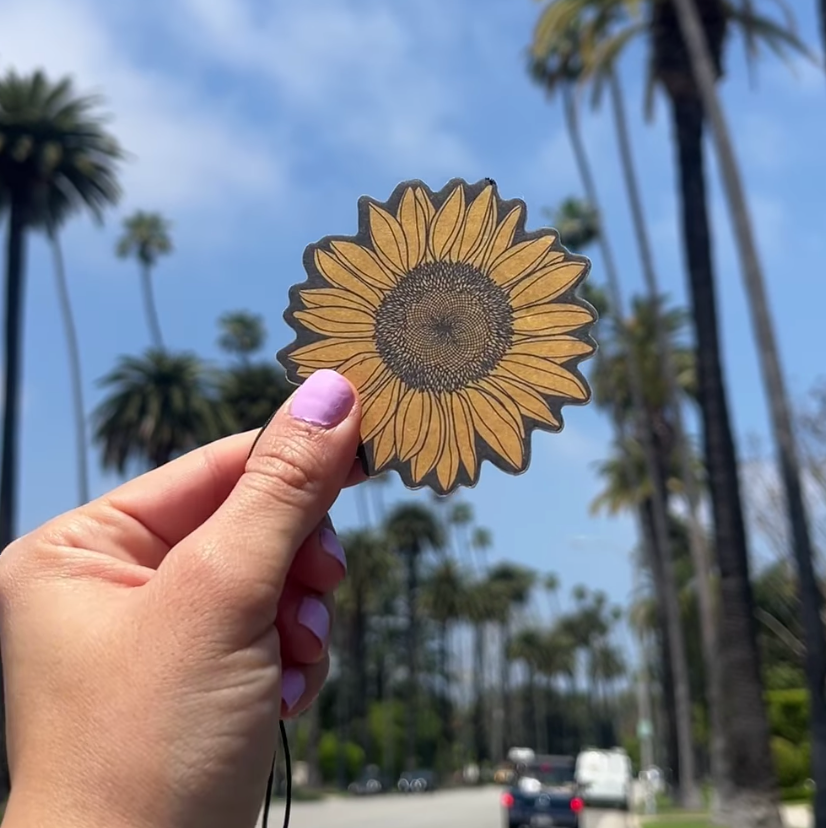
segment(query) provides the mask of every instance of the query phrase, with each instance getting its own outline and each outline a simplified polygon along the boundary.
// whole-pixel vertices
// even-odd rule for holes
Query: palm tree
[[[219,347],[225,352],[236,357],[237,361],[220,372],[218,380],[218,397],[229,415],[225,422],[227,433],[234,433],[263,427],[272,414],[289,398],[292,389],[282,369],[275,361],[263,360],[252,361],[252,356],[262,349],[267,337],[267,331],[262,317],[243,311],[235,311],[223,315],[219,320],[220,335],[218,341]]]
[[[406,761],[407,769],[414,770],[417,764],[417,744],[419,657],[418,602],[420,557],[428,550],[440,550],[444,544],[444,533],[441,524],[427,508],[417,504],[401,504],[395,508],[386,521],[385,533],[391,547],[405,561],[407,578],[406,588],[408,616],[407,620],[408,674],[407,742]]]
[[[555,573],[547,573],[543,580],[542,586],[547,593],[550,601],[550,610],[552,618],[558,615],[560,611],[559,602],[559,595],[560,583],[559,576]]]
[[[537,29],[537,41],[557,38],[569,31],[573,20],[587,23],[585,47],[578,56],[586,63],[586,75],[602,62],[613,62],[637,33],[649,37],[650,54],[647,90],[662,86],[670,102],[675,133],[682,209],[683,236],[697,340],[699,390],[721,586],[719,652],[722,681],[735,691],[726,695],[737,700],[721,718],[727,726],[727,803],[736,818],[745,818],[743,802],[760,803],[767,814],[768,825],[779,825],[774,773],[771,766],[766,713],[762,698],[748,568],[747,544],[736,458],[721,363],[704,169],[703,136],[705,117],[702,91],[697,82],[680,21],[691,15],[690,3],[656,0],[555,0],[548,4]],[[752,55],[760,38],[776,50],[788,45],[798,49],[800,43],[789,31],[754,13],[750,0],[734,3],[706,0],[702,8],[702,23],[694,29],[704,30],[709,53],[706,92],[710,91],[722,71],[722,51],[731,23],[742,25]]]
[[[243,362],[248,362],[251,356],[261,350],[267,338],[267,332],[263,316],[243,310],[238,310],[225,313],[219,318],[219,326],[220,332],[218,344],[222,351],[231,355],[235,355]]]
[[[441,699],[441,716],[443,729],[444,749],[448,751],[454,740],[454,734],[451,727],[452,711],[451,697],[452,681],[450,638],[453,625],[462,618],[463,600],[466,581],[466,575],[453,559],[447,558],[438,563],[428,576],[424,591],[424,607],[429,618],[437,625],[439,642],[438,659],[438,673],[443,684]]]
[[[169,221],[158,213],[138,210],[123,221],[123,232],[117,244],[116,253],[119,258],[135,258],[139,265],[144,307],[153,345],[156,350],[164,350],[164,344],[155,301],[152,283],[152,272],[160,257],[173,251]]]
[[[2,462],[0,466],[0,551],[16,537],[17,478],[23,322],[27,232],[43,224],[48,209],[63,218],[79,210],[88,210],[97,217],[118,200],[120,193],[116,170],[123,154],[115,139],[106,131],[104,118],[96,111],[101,103],[100,97],[78,95],[70,77],[53,82],[41,71],[22,76],[11,69],[0,81],[0,215],[8,215],[4,341]]]
[[[595,181],[579,127],[577,104],[574,95],[574,86],[583,73],[581,26],[575,18],[565,18],[564,25],[549,33],[543,15],[536,30],[545,36],[533,45],[530,67],[531,77],[551,95],[559,91],[562,97],[565,123],[588,204],[601,216]],[[635,426],[642,445],[649,477],[654,487],[651,503],[656,546],[668,573],[672,566],[664,487],[657,461],[653,430],[645,415],[643,378],[633,350],[628,348],[627,353]],[[691,736],[691,697],[687,672],[676,664],[676,698],[681,773],[680,782],[680,799],[684,806],[692,807],[700,803],[700,794],[696,784]],[[604,227],[600,226],[597,237],[606,274],[610,308],[620,340],[625,337],[623,299],[615,258]],[[669,607],[668,633],[672,639],[672,652],[675,659],[685,661],[675,608]],[[614,418],[621,445],[625,442],[626,423],[622,418]]]
[[[75,423],[79,505],[89,501],[88,460],[86,416],[83,394],[82,372],[78,340],[66,275],[65,264],[59,238],[56,229],[51,228],[48,234],[53,256],[55,281],[65,331]]]
[[[225,413],[221,405],[216,402],[214,385],[200,358],[192,354],[169,354],[163,351],[151,350],[141,357],[123,356],[112,371],[101,379],[99,384],[110,392],[93,412],[94,440],[102,448],[102,466],[123,474],[130,465],[142,469],[159,467],[175,457],[214,439],[226,430]]]
[[[486,728],[485,684],[486,672],[485,629],[491,618],[491,606],[493,602],[489,581],[481,578],[472,581],[468,584],[463,595],[463,616],[472,629],[473,673],[474,698],[472,703],[471,724],[471,741],[476,762],[479,763],[488,757],[488,744]]]
[[[370,697],[369,683],[368,630],[369,618],[376,609],[382,586],[390,576],[395,562],[381,538],[369,530],[362,529],[345,533],[342,537],[342,543],[347,551],[348,572],[337,597],[337,609],[341,616],[340,621],[345,640],[342,660],[348,680],[339,690],[350,696],[349,713],[351,720],[359,724],[361,728],[361,744],[367,749],[369,742],[368,701]]]
[[[823,624],[823,597],[815,572],[813,547],[803,487],[799,454],[792,423],[792,418],[760,261],[739,168],[724,113],[717,94],[716,83],[719,76],[719,46],[709,35],[691,0],[674,0],[674,8],[694,84],[693,94],[702,103],[702,114],[708,120],[715,145],[739,252],[766,393],[768,399],[781,476],[786,496],[787,518],[797,566],[806,644],[806,673],[811,700],[810,709],[813,750],[813,777],[819,780],[826,779],[826,635]],[[815,823],[818,828],[826,828],[826,785],[820,784],[817,790],[815,802]]]
[[[549,216],[559,234],[561,242],[568,248],[575,251],[584,249],[598,239],[600,228],[600,221],[597,208],[579,198],[568,197],[553,211],[545,211]]]
[[[506,752],[505,741],[509,733],[513,733],[514,727],[510,694],[510,662],[508,656],[510,650],[511,628],[514,612],[523,608],[529,601],[536,579],[536,574],[533,570],[511,563],[499,563],[488,573],[488,580],[491,594],[496,600],[491,601],[491,619],[498,623],[500,630],[500,680],[499,695],[500,699],[499,760],[503,759]]]

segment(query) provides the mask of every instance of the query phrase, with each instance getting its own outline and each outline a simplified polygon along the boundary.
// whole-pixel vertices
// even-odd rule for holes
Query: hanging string
[[[285,767],[285,812],[283,824],[283,828],[289,828],[291,811],[292,789],[292,775],[291,760],[288,739],[284,720],[279,720],[280,740],[283,748]],[[277,749],[274,754],[267,785],[262,819],[261,828],[268,828],[269,812],[273,793],[277,753]],[[248,456],[250,458],[258,442],[275,415],[274,411],[256,436]]]

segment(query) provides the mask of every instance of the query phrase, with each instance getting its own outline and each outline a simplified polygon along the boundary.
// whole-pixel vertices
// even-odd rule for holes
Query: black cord
[[[290,752],[285,724],[283,720],[279,720],[280,737],[284,753],[286,783],[285,790],[285,812],[283,824],[283,828],[289,828],[291,811],[292,789],[292,772]],[[273,793],[277,752],[275,751],[267,784],[261,828],[267,828],[270,808]],[[248,456],[251,457],[256,445],[275,415],[274,411],[256,436]]]

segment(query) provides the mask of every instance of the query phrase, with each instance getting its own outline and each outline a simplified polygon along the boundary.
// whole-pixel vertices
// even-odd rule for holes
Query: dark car
[[[373,795],[383,793],[386,789],[386,785],[377,766],[370,766],[366,768],[360,777],[348,786],[350,793],[357,795]]]
[[[417,770],[415,771],[406,771],[402,773],[397,785],[399,791],[403,793],[421,793],[434,791],[436,787],[435,776],[431,770]]]
[[[575,779],[575,759],[568,756],[537,757],[535,761],[517,766],[513,780],[501,797],[504,815],[504,828],[579,828],[584,803]]]

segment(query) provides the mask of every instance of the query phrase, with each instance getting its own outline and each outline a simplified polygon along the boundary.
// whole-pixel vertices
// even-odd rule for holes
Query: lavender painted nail
[[[344,377],[332,370],[324,369],[315,372],[303,383],[295,393],[290,404],[290,412],[294,417],[329,429],[343,421],[353,407],[355,400],[353,388]]]
[[[320,543],[324,551],[332,557],[339,561],[345,570],[347,570],[347,564],[345,551],[336,534],[333,530],[325,527],[320,530]]]
[[[299,608],[297,618],[299,623],[313,633],[323,646],[325,644],[329,633],[330,623],[330,615],[325,605],[317,599],[308,597],[303,600]]]
[[[306,688],[306,681],[303,673],[298,670],[290,668],[283,673],[282,680],[282,699],[288,711],[292,709],[300,700]]]

